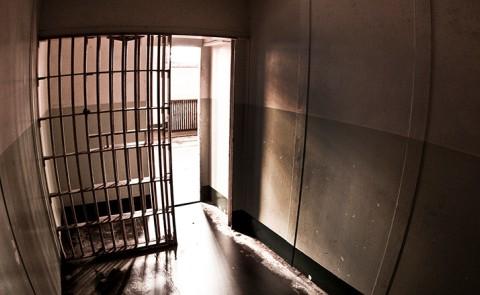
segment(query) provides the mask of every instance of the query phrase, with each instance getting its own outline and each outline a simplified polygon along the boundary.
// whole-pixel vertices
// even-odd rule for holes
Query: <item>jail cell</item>
[[[64,258],[68,260],[149,247],[156,247],[176,244],[176,232],[172,181],[170,83],[170,61],[171,35],[120,35],[59,38],[42,40],[39,44],[38,94],[39,120],[44,168],[53,216]]]

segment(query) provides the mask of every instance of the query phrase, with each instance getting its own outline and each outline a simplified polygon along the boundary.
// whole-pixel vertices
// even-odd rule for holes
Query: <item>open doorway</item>
[[[222,38],[187,36],[173,36],[172,47],[172,108],[175,104],[184,105],[194,102],[195,106],[173,109],[173,121],[178,120],[187,124],[187,128],[192,128],[196,130],[180,130],[172,133],[172,148],[175,200],[175,204],[179,205],[202,201],[215,204],[226,213],[229,194],[229,185],[231,126],[230,122],[231,104],[231,39]],[[188,116],[194,116],[195,127],[191,124],[192,120]]]

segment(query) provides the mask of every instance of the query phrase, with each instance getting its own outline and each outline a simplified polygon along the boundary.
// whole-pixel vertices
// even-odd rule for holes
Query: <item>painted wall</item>
[[[245,194],[244,208],[253,216],[273,230],[287,241],[293,244],[296,216],[298,205],[298,190],[300,151],[304,130],[303,125],[305,108],[306,86],[307,29],[309,24],[305,22],[306,1],[259,1],[252,5],[251,16],[250,64],[249,71],[249,101],[245,104],[244,141],[249,143],[245,148],[245,173],[250,176],[249,190]],[[235,153],[237,157],[243,153]]]
[[[473,293],[480,288],[480,283],[477,279],[480,269],[480,237],[478,233],[480,222],[478,215],[480,208],[480,181],[480,89],[480,3],[476,1],[462,1],[444,0],[432,2],[432,62],[431,99],[428,128],[421,172],[417,189],[416,200],[400,261],[391,288],[391,294],[415,293],[420,294],[464,294]]]
[[[93,0],[79,1],[44,0],[41,5],[39,31],[41,37],[61,35],[92,33],[127,32],[166,32],[176,34],[215,36],[246,36],[248,33],[247,0],[235,1],[214,0],[202,1],[189,0],[169,1],[160,1],[144,0],[132,2],[127,0],[113,1],[97,1]]]
[[[0,200],[1,237],[0,282],[0,294],[60,294],[60,265],[59,256],[48,218],[48,213],[39,177],[36,157],[33,119],[32,114],[32,96],[36,96],[36,37],[37,3],[33,1],[3,1],[0,5],[0,23],[3,29],[0,35],[2,42],[0,48],[0,81],[2,89],[0,96],[3,106],[0,111],[0,181],[1,185]]]
[[[230,78],[231,64],[231,46],[230,42],[225,42],[225,44],[212,46],[211,53],[211,81],[210,85],[211,89],[210,124],[210,186],[225,197],[229,197],[228,179],[229,175],[230,131]]]
[[[210,118],[211,116],[211,89],[210,85],[211,83],[211,47],[202,46],[201,51],[201,62],[200,77],[201,81],[200,86],[199,119],[198,125],[199,127],[198,133],[199,139],[200,158],[203,160],[200,163],[200,187],[204,190],[211,184],[210,154],[211,122]],[[202,192],[204,195],[208,193]]]
[[[435,294],[470,293],[479,287],[475,276],[480,266],[477,251],[480,241],[477,231],[480,223],[476,213],[480,208],[478,200],[479,150],[480,143],[478,86],[480,77],[479,4],[473,1],[427,1],[274,1],[252,1],[249,94],[244,128],[251,130],[244,150],[251,175],[245,199],[234,208],[245,210],[312,259],[361,292],[380,294]]]

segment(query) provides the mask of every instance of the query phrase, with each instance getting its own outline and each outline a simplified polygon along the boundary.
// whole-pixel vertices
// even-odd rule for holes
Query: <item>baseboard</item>
[[[246,212],[242,210],[234,210],[232,213],[232,228],[237,231],[247,235],[255,238],[261,241],[286,261],[290,263],[293,255],[293,246],[284,239],[275,233],[267,227],[260,222],[255,219]]]
[[[321,289],[331,294],[361,294],[361,293],[326,269],[296,248],[266,226],[254,218],[246,212],[242,210],[236,210],[232,212],[232,228],[237,231],[257,239],[266,245],[286,261],[291,264],[301,272],[312,279]]]
[[[357,290],[344,281],[339,278],[335,275],[309,257],[299,250],[295,248],[294,250],[295,252],[293,262],[293,266],[301,272],[306,275],[311,276],[312,280],[322,289],[331,294],[363,294]]]
[[[201,202],[204,202],[215,206],[225,213],[227,213],[228,203],[228,199],[220,193],[210,186],[203,186],[202,185],[200,194],[201,196]]]

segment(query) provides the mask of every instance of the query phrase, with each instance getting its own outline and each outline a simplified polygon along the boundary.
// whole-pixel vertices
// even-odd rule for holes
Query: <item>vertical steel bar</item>
[[[58,90],[59,110],[59,114],[61,130],[61,137],[63,158],[65,169],[65,174],[67,182],[67,191],[70,201],[72,213],[74,221],[74,228],[76,229],[78,237],[80,248],[81,256],[85,255],[83,247],[83,244],[78,224],[78,219],[76,213],[74,201],[73,202],[72,189],[69,168],[66,153],[66,149],[64,125],[63,114],[62,94],[61,71],[61,64],[62,40],[63,39],[59,38],[59,42],[58,67]]]
[[[145,216],[146,211],[145,196],[143,184],[143,171],[142,158],[141,147],[139,147],[139,138],[140,120],[139,116],[140,98],[139,92],[140,80],[140,73],[139,69],[140,57],[140,35],[137,39],[137,36],[134,41],[134,117],[135,147],[137,159],[137,171],[139,182],[139,189],[141,201],[142,217],[144,229],[146,243],[148,244],[149,237],[149,233],[147,220]]]
[[[169,180],[171,203],[171,212],[173,229],[174,237],[174,242],[177,243],[176,226],[175,214],[174,199],[173,183],[172,162],[171,137],[171,130],[169,127],[168,135],[169,143],[168,147],[169,151],[168,150],[169,162],[169,169],[170,175]],[[168,75],[168,95],[167,99],[170,104],[171,98],[171,51],[172,37],[170,34],[168,37],[169,54]],[[170,119],[170,107],[168,110],[168,116]]]
[[[157,216],[157,204],[155,199],[156,195],[155,188],[155,181],[156,177],[155,168],[153,167],[152,156],[154,156],[154,147],[152,144],[152,117],[153,103],[152,99],[153,69],[153,39],[151,35],[147,35],[147,39],[146,74],[146,85],[147,89],[146,94],[147,121],[147,125],[148,159],[149,177],[150,203],[153,211],[152,217],[154,222],[154,226],[156,239],[154,240],[158,243],[160,234],[159,233],[159,228]]]
[[[106,251],[104,236],[100,221],[100,216],[97,197],[96,195],[95,184],[92,165],[90,142],[89,131],[89,124],[88,120],[89,118],[87,86],[87,55],[88,37],[84,36],[83,57],[83,84],[84,112],[85,134],[86,146],[87,150],[87,154],[89,169],[90,181],[92,188],[92,194],[94,202],[96,218],[100,236],[102,246]],[[97,116],[101,115],[98,112]]]
[[[95,255],[95,249],[89,225],[90,221],[88,217],[85,201],[84,189],[79,157],[78,144],[77,131],[75,109],[75,90],[74,71],[75,49],[75,39],[73,36],[71,39],[71,59],[70,57],[71,65],[71,73],[70,77],[71,93],[71,100],[72,120],[74,148],[75,159],[76,163],[82,204],[82,208],[86,223],[85,227],[87,231],[92,251]]]
[[[52,113],[51,90],[51,77],[50,79],[51,72],[50,68],[51,56],[51,39],[48,39],[47,48],[47,88],[48,110],[48,115],[49,119],[48,121],[50,133],[50,143],[52,151],[52,160],[53,162],[55,179],[58,196],[62,210],[62,218],[67,230],[66,229],[68,241],[71,251],[71,255],[74,256],[74,250],[73,241],[70,232],[68,228],[69,223],[66,217],[65,205],[63,200],[63,196],[60,194],[61,190],[60,180],[58,172],[55,144],[55,134],[53,126]],[[65,257],[66,257],[62,241],[60,241],[63,251]]]
[[[115,235],[112,220],[112,216],[110,202],[109,192],[107,188],[106,189],[107,183],[105,167],[104,150],[103,142],[101,116],[100,109],[101,111],[100,90],[100,62],[101,46],[101,42],[102,38],[98,35],[96,38],[96,76],[95,74],[96,82],[96,94],[97,116],[97,132],[99,135],[98,139],[99,141],[99,151],[101,170],[102,184],[106,203],[108,219],[113,248],[115,250],[117,249],[116,244]]]
[[[171,208],[169,202],[169,193],[168,182],[171,178],[171,175],[168,175],[167,164],[167,155],[166,151],[167,147],[170,143],[170,138],[165,137],[170,133],[166,129],[171,130],[170,123],[171,116],[166,117],[170,112],[170,101],[165,101],[166,95],[166,91],[165,89],[166,85],[165,81],[166,71],[166,43],[167,41],[165,36],[162,36],[162,96],[161,94],[163,107],[162,110],[162,117],[165,128],[162,130],[162,164],[163,174],[165,178],[162,182],[164,186],[164,195],[166,207],[167,223],[168,234],[167,235],[167,240],[171,241],[172,236],[171,232],[170,213]],[[168,104],[168,112],[165,112],[165,108]]]
[[[159,177],[160,197],[162,208],[162,213],[164,232],[165,238],[167,241],[167,210],[165,201],[164,180],[165,177],[163,171],[162,147],[164,143],[164,141],[162,137],[163,131],[166,128],[165,123],[162,118],[162,110],[164,109],[163,102],[161,98],[161,82],[164,78],[164,71],[161,60],[163,56],[162,51],[163,53],[163,36],[157,34],[157,40],[158,44],[157,49],[157,123],[158,127],[157,131],[158,135],[158,166],[160,178]],[[154,186],[157,186],[156,182]]]
[[[109,99],[109,115],[110,123],[111,145],[112,156],[115,191],[118,203],[119,217],[121,224],[122,230],[122,234],[124,245],[124,247],[127,247],[127,238],[125,226],[125,222],[123,218],[123,206],[119,188],[119,181],[117,160],[115,146],[115,130],[114,115],[113,108],[114,110],[113,91],[113,82],[114,46],[114,42],[112,38],[109,41]],[[122,54],[123,57],[123,51]]]
[[[122,131],[123,137],[123,146],[125,165],[125,169],[127,189],[128,195],[130,202],[130,218],[134,235],[135,247],[137,247],[138,243],[138,238],[135,225],[134,214],[135,210],[134,201],[132,196],[131,179],[130,171],[129,152],[127,148],[127,136],[128,122],[127,120],[128,114],[126,110],[127,106],[127,95],[126,91],[127,77],[127,52],[128,54],[127,40],[124,38],[122,41],[122,57],[121,72],[122,80],[121,78],[122,101],[122,119],[123,127]]]

